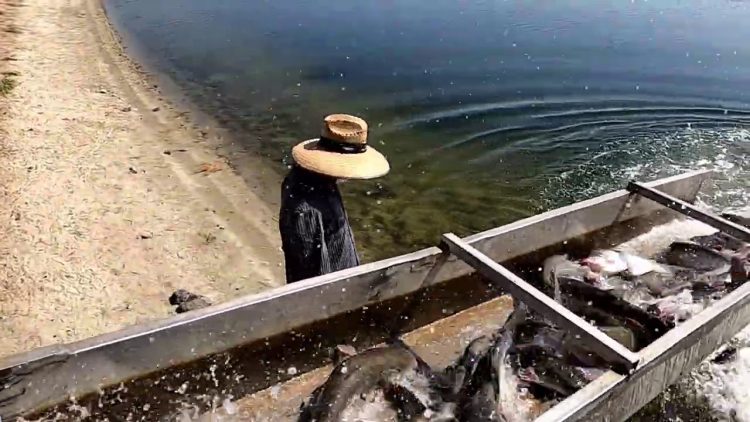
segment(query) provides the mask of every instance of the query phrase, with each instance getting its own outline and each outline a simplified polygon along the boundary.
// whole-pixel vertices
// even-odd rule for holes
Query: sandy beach
[[[167,102],[157,85],[125,56],[98,0],[0,0],[0,70],[13,86],[0,96],[0,183],[3,203],[0,213],[0,356],[22,352],[36,347],[73,341],[174,313],[167,297],[181,287],[217,302],[284,284],[282,258],[277,231],[278,176],[254,159],[243,160],[239,171],[226,161],[226,140],[213,135],[211,130],[191,123],[191,113]]]

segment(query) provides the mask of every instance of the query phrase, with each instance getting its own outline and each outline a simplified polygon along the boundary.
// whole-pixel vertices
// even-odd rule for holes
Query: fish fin
[[[533,367],[529,367],[527,368],[522,368],[517,371],[520,380],[529,383],[539,382],[539,378],[535,371]]]

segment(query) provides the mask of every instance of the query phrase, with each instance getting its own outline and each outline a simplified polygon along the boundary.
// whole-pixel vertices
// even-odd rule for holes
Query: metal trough
[[[442,328],[467,324],[483,309],[497,316],[502,312],[495,305],[501,293],[482,279],[471,275],[476,270],[500,288],[578,334],[595,346],[598,353],[618,360],[620,365],[542,415],[538,420],[625,420],[750,322],[750,284],[744,285],[687,322],[669,332],[637,354],[627,350],[577,316],[556,304],[518,276],[525,262],[531,262],[556,250],[607,246],[637,236],[656,224],[689,214],[722,229],[743,230],[689,206],[709,178],[710,172],[700,171],[659,180],[584,201],[462,239],[447,234],[444,239],[445,252],[437,247],[288,285],[256,295],[66,345],[47,347],[0,360],[0,416],[5,421],[17,416],[65,411],[68,400],[75,396],[79,405],[90,406],[93,418],[161,420],[170,416],[179,402],[210,392],[238,397],[258,395],[273,385],[290,385],[325,371],[325,348],[343,340],[362,347],[375,344],[392,334],[393,327],[416,343],[450,342],[433,333],[435,324],[442,324]],[[407,307],[416,307],[405,324],[394,320]],[[314,381],[310,381],[291,396],[301,396]],[[663,207],[667,204],[680,200],[679,206]],[[211,379],[202,379],[210,371]]]

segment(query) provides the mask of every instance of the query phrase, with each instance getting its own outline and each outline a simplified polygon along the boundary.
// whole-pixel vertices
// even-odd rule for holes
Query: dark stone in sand
[[[200,298],[194,300],[188,301],[181,304],[176,308],[176,312],[179,314],[207,307],[211,305],[207,300]]]
[[[185,302],[198,298],[199,296],[188,291],[183,289],[179,289],[172,293],[169,299],[169,303],[172,305],[178,305]]]
[[[176,311],[178,313],[182,313],[206,307],[211,305],[210,301],[206,297],[192,293],[183,289],[178,289],[169,297],[169,304],[177,306]]]

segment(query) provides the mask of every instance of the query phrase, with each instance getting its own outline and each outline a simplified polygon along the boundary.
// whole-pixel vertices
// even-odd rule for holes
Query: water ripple
[[[525,114],[530,118],[538,118],[577,117],[590,115],[614,113],[624,114],[648,111],[652,112],[689,113],[701,113],[713,115],[730,114],[750,116],[747,105],[742,103],[710,102],[704,98],[687,97],[637,96],[602,96],[593,95],[577,97],[548,97],[484,103],[459,106],[415,115],[393,122],[391,126],[396,130],[412,126],[439,123],[453,119],[468,119],[496,115],[503,111],[509,114]],[[533,113],[537,109],[552,110],[546,113]]]

